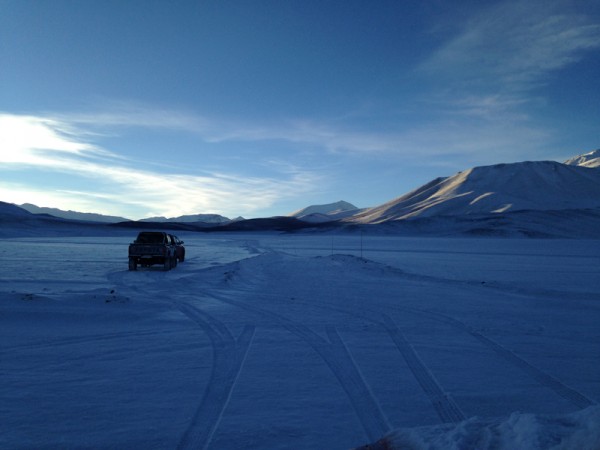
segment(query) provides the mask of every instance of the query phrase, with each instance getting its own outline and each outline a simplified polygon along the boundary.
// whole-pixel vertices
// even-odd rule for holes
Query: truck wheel
[[[180,259],[179,257],[179,262],[184,262],[185,258],[185,252],[182,252]]]
[[[131,257],[129,259],[129,271],[136,271],[137,269],[137,261],[135,258]]]
[[[171,264],[172,269],[173,268],[177,267],[178,263],[178,260],[176,256],[173,256]]]
[[[166,257],[165,256],[164,263],[163,267],[164,271],[169,271],[171,268],[171,259]]]

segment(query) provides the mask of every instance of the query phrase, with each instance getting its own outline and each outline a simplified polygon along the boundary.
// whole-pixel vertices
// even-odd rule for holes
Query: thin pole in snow
[[[360,233],[360,254],[362,260],[363,258],[363,230],[361,230]]]

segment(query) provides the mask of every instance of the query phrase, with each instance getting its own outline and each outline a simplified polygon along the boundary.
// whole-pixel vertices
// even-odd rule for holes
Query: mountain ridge
[[[313,205],[306,207],[288,214],[286,215],[289,217],[294,217],[303,221],[317,223],[338,220],[349,216],[355,214],[360,211],[356,206],[344,200],[341,200],[336,202],[327,204]]]
[[[200,222],[204,223],[213,224],[228,223],[232,221],[232,220],[226,217],[216,214],[195,214],[191,215],[184,215],[176,217],[168,218],[162,216],[145,218],[138,221],[143,222],[168,222],[189,223]]]
[[[78,220],[94,222],[109,223],[120,222],[130,220],[123,217],[106,215],[97,213],[90,213],[46,207],[42,207],[29,203],[25,203],[17,206],[33,214],[47,214],[55,217],[72,220]]]
[[[362,212],[341,220],[347,222],[369,224],[438,216],[462,216],[533,210],[591,209],[600,208],[600,170],[580,165],[569,165],[552,161],[523,162],[474,167],[447,177],[437,178],[410,192],[377,207],[369,208]]]

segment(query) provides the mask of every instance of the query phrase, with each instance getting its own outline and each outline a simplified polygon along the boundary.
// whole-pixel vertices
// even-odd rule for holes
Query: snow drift
[[[448,424],[425,427],[405,428],[396,430],[375,444],[362,447],[356,450],[397,450],[511,450],[517,449],[538,450],[562,449],[597,450],[600,446],[600,406],[596,405],[567,415],[540,415],[520,413],[516,412],[505,418],[495,420],[476,418],[471,418],[458,424]]]

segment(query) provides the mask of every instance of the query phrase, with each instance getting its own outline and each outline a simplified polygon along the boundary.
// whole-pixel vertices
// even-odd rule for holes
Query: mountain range
[[[118,216],[105,215],[93,213],[87,213],[68,210],[67,211],[55,208],[43,207],[28,203],[18,205],[23,209],[33,214],[45,214],[64,219],[80,221],[86,221],[104,223],[114,223],[131,221],[130,219]],[[196,214],[194,215],[184,215],[176,217],[168,218],[160,216],[141,219],[140,222],[154,222],[161,223],[165,222],[188,223],[194,223],[199,222],[209,224],[221,224],[233,221],[226,217],[215,214]],[[243,220],[243,218],[239,217],[232,220]]]
[[[42,207],[28,203],[20,205],[21,208],[33,214],[47,214],[55,217],[73,220],[77,220],[110,223],[120,222],[129,220],[129,219],[117,216],[104,215],[93,213],[86,213],[68,210],[67,211],[56,208]]]
[[[380,230],[413,234],[487,234],[510,235],[600,237],[600,149],[562,162],[550,161],[532,161],[476,167],[445,177],[437,178],[414,190],[376,207],[361,209],[345,201],[306,207],[281,217],[245,220],[241,218],[233,220],[214,214],[198,214],[173,218],[155,217],[134,223],[123,218],[37,207],[29,204],[20,207],[0,202],[0,226],[9,217],[24,219],[26,214],[42,217],[48,214],[67,220],[106,222],[125,222],[121,226],[181,227],[187,230],[255,230],[262,229],[295,230],[303,228],[316,228],[321,229],[377,225]]]
[[[367,209],[344,220],[349,222],[371,224],[410,219],[445,216],[462,216],[503,213],[528,210],[545,211],[549,210],[582,209],[600,208],[600,170],[584,166],[570,165],[549,161],[506,164],[478,167],[461,172],[449,177],[435,179],[417,189],[380,206]]]
[[[200,222],[210,224],[219,224],[228,223],[232,221],[232,220],[228,218],[217,214],[196,214],[192,215],[184,215],[176,217],[168,218],[160,216],[158,217],[153,217],[142,219],[139,221],[148,222],[167,222],[190,223]],[[239,217],[233,220],[243,220],[243,218]]]

